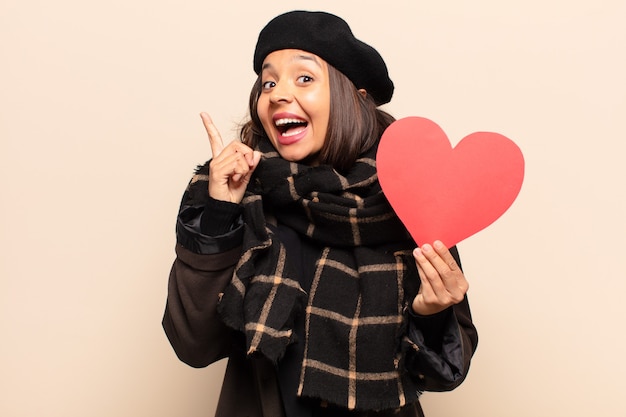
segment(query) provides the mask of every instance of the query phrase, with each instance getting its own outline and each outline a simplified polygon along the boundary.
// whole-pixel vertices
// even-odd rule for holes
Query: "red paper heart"
[[[510,207],[520,191],[524,175],[524,160],[521,150],[514,142],[502,135],[490,132],[476,132],[465,137],[453,149],[444,131],[435,123],[428,119],[419,117],[409,117],[395,121],[389,126],[382,136],[377,154],[377,170],[382,189],[393,208],[418,245],[441,240],[448,248],[492,224]]]

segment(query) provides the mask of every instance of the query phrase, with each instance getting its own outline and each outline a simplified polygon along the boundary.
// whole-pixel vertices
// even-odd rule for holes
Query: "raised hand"
[[[413,253],[419,273],[421,284],[418,294],[413,301],[412,306],[414,313],[424,316],[434,314],[462,301],[469,288],[469,284],[459,266],[447,248],[439,241],[435,241],[433,245],[425,244],[420,248],[416,248]]]
[[[213,157],[209,166],[209,182],[208,191],[210,196],[215,199],[240,204],[251,176],[261,159],[261,153],[254,150],[237,140],[231,142],[225,147],[220,134],[207,112],[202,112],[200,115],[208,135]]]

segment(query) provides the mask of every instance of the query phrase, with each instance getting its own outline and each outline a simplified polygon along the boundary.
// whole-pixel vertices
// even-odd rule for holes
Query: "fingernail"
[[[419,248],[415,248],[413,252],[414,256],[420,256],[422,253],[421,249]]]
[[[434,247],[438,249],[440,249],[444,248],[444,247],[443,243],[439,240],[436,240],[434,243]]]
[[[427,244],[425,244],[422,246],[422,250],[425,252],[428,252],[433,249],[432,248],[431,245]]]

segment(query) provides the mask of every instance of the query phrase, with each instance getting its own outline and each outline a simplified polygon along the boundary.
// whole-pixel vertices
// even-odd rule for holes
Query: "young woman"
[[[198,368],[228,357],[228,363],[216,416],[310,417],[315,416],[423,416],[418,397],[425,390],[451,390],[463,382],[478,341],[466,296],[468,286],[455,248],[446,249],[439,241],[417,248],[385,199],[377,179],[375,158],[378,140],[393,118],[377,107],[389,101],[394,90],[384,62],[376,50],[356,39],[345,21],[328,13],[296,11],[277,16],[260,33],[254,56],[254,71],[259,75],[250,95],[250,120],[241,129],[241,140],[225,145],[207,113],[201,114],[211,145],[213,160],[198,168],[183,197],[177,224],[177,257],[171,270],[167,304],[163,321],[164,330],[181,361]]]

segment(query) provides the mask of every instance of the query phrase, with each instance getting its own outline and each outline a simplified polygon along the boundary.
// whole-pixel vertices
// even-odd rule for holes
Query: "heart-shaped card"
[[[524,159],[521,151],[515,143],[501,134],[490,132],[476,132],[465,137],[453,148],[443,130],[431,120],[419,117],[407,117],[396,121],[387,128],[382,136],[377,153],[377,169],[380,183],[384,193],[394,210],[418,245],[441,240],[448,248],[482,230],[499,218],[513,203],[520,191],[524,175]]]

